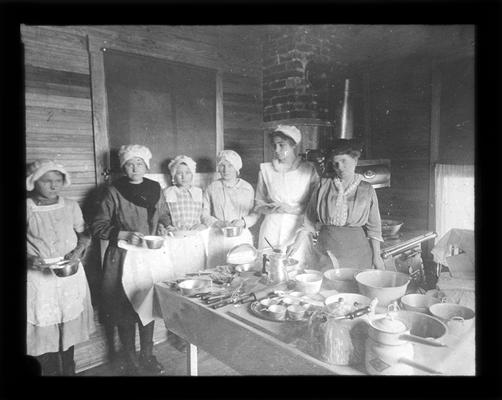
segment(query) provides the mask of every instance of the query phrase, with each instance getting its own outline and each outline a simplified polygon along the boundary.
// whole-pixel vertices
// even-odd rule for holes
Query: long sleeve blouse
[[[238,179],[237,183],[233,186],[226,185],[224,181],[220,179],[210,184],[204,193],[203,219],[203,223],[209,226],[218,221],[231,221],[243,218],[248,228],[255,224],[259,216],[252,211],[254,206],[254,197],[255,193],[253,188],[249,183],[242,179]]]
[[[381,227],[381,221],[376,192],[369,182],[361,181],[356,191],[347,197],[347,220],[345,226],[350,227],[363,227],[368,238],[374,239],[383,242]],[[314,190],[307,206],[303,229],[312,232],[318,230],[319,225],[333,225],[332,220],[332,212],[334,203],[338,193],[332,178],[322,178]]]

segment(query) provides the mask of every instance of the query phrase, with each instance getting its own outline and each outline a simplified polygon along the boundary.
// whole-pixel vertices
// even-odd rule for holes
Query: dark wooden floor
[[[158,344],[154,348],[154,354],[157,358],[159,362],[163,364],[166,371],[166,376],[187,376],[187,357],[185,351],[181,351],[172,346],[168,341]],[[236,371],[224,364],[207,353],[199,349],[198,354],[198,372],[199,376],[218,376],[239,375]],[[122,376],[117,366],[118,362],[113,363],[107,363],[84,371],[78,374],[78,376]]]

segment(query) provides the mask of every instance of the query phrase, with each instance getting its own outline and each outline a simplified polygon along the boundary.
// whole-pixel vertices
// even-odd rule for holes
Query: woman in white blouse
[[[204,195],[203,223],[211,227],[208,248],[208,265],[212,267],[226,263],[226,255],[231,248],[242,243],[253,244],[253,238],[248,228],[254,225],[258,219],[258,215],[252,211],[254,206],[254,189],[248,182],[239,177],[242,161],[240,156],[234,150],[222,150],[217,157],[217,170],[222,178],[211,183],[207,188]],[[244,228],[240,236],[231,238],[222,236],[221,226],[240,226]]]

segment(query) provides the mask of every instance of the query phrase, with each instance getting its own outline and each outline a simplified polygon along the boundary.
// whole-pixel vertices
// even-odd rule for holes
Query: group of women
[[[124,292],[121,281],[123,264],[127,251],[117,244],[122,240],[134,245],[139,244],[143,235],[168,235],[183,232],[209,231],[208,265],[213,266],[225,263],[225,256],[230,248],[240,243],[254,243],[249,229],[263,216],[258,236],[258,249],[264,250],[271,246],[279,248],[313,268],[340,267],[383,268],[379,247],[382,240],[377,198],[374,188],[354,172],[361,150],[350,141],[337,145],[330,155],[335,175],[320,178],[312,164],[297,155],[302,133],[295,127],[280,125],[270,136],[273,149],[273,161],[261,164],[256,190],[239,176],[242,165],[241,157],[233,150],[223,150],[218,155],[216,164],[220,177],[203,191],[192,184],[196,169],[196,162],[183,154],[175,157],[169,165],[173,185],[162,190],[158,182],[145,178],[152,155],[147,147],[139,145],[122,146],[119,152],[120,165],[124,175],[109,186],[100,204],[99,211],[89,226],[91,235],[109,242],[104,257],[100,304],[100,317],[117,327],[124,355],[123,367],[128,374],[137,375],[141,369],[151,374],[162,374],[164,369],[153,354],[153,322],[143,325]],[[27,179],[28,307],[27,334],[28,354],[35,356],[40,360],[44,374],[75,374],[73,351],[75,344],[87,340],[94,327],[88,286],[82,266],[73,276],[62,279],[55,276],[47,267],[53,260],[64,258],[79,261],[90,241],[78,203],[60,196],[61,189],[70,184],[70,176],[62,165],[49,160],[39,160],[33,164]],[[223,237],[220,227],[229,225],[243,227],[242,234],[236,238]],[[140,352],[137,358],[135,349],[135,325],[139,328]],[[318,234],[317,244],[313,247],[313,236]]]

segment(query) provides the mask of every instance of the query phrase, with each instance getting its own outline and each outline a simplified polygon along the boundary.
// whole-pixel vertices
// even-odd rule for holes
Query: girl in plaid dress
[[[167,229],[169,231],[200,231],[207,228],[202,222],[202,216],[203,200],[202,189],[192,186],[193,176],[196,170],[196,163],[190,157],[183,155],[179,155],[172,160],[168,166],[172,177],[173,186],[164,189],[164,193],[171,217],[172,223]]]

